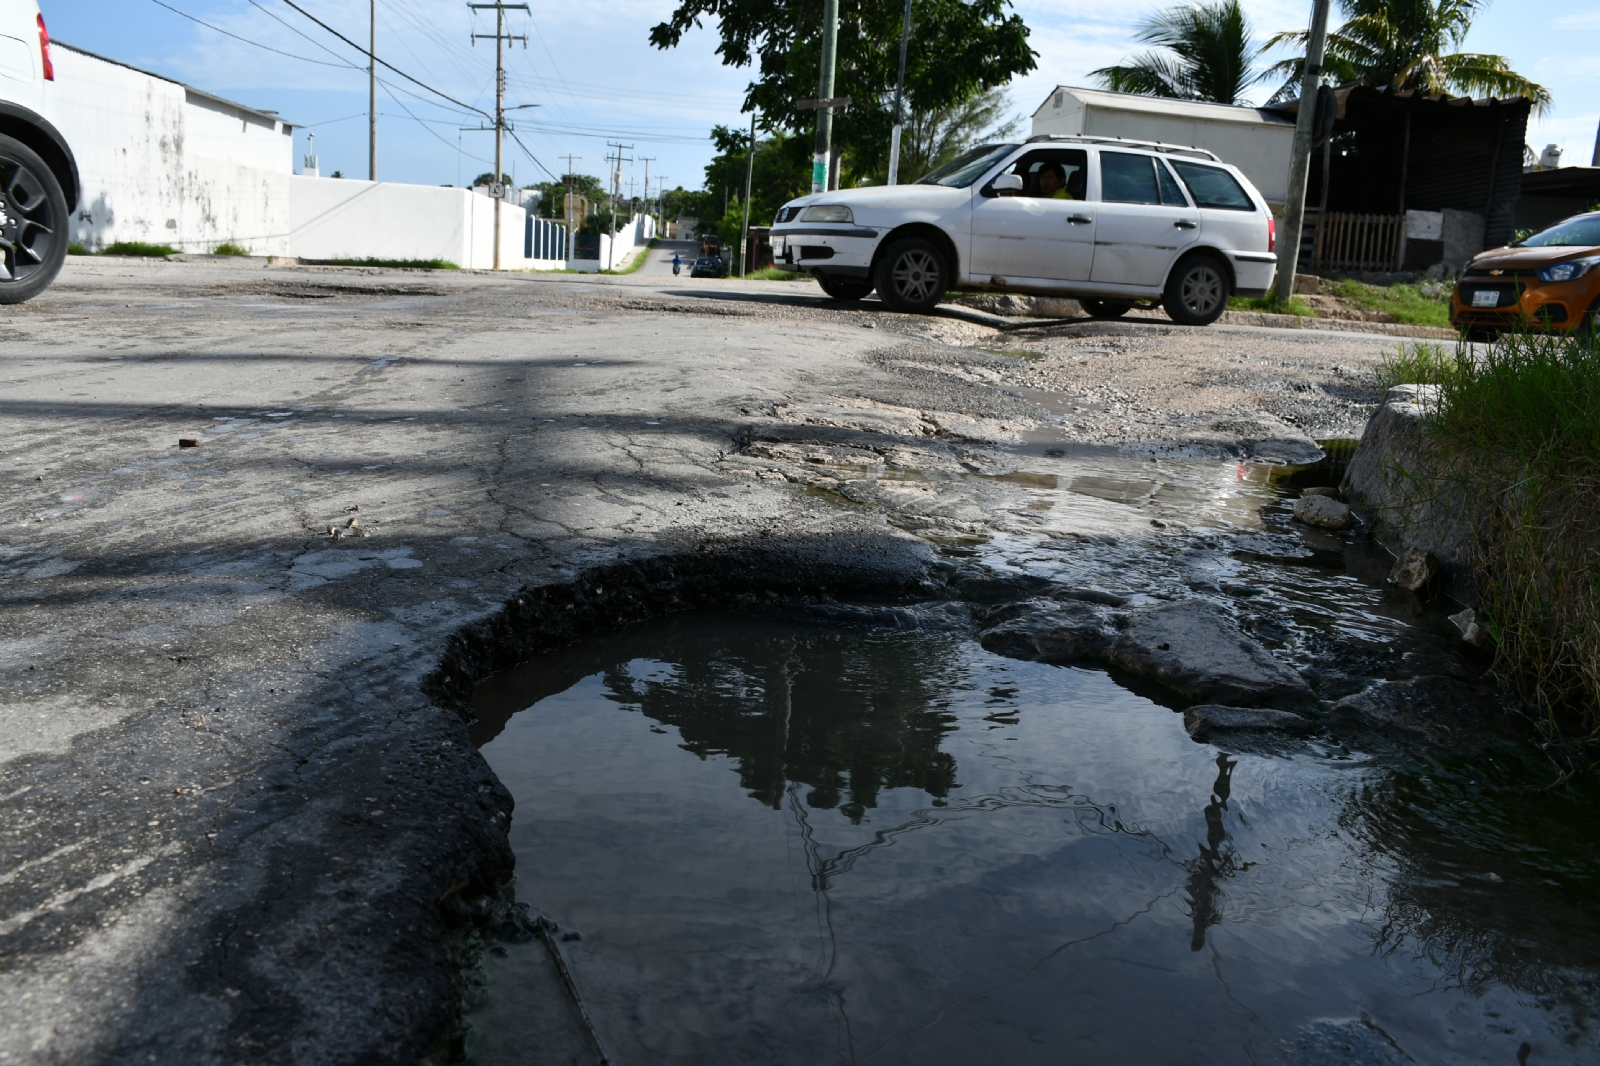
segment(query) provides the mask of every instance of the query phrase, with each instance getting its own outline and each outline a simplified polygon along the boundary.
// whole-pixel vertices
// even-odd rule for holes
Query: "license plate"
[[[1496,290],[1477,290],[1472,297],[1472,307],[1494,307],[1498,305],[1500,293]]]

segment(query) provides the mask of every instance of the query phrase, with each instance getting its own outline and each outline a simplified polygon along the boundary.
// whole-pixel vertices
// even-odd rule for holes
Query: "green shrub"
[[[144,257],[165,257],[178,254],[178,249],[167,245],[135,241],[118,241],[104,248],[99,254]]]
[[[1257,297],[1232,297],[1229,301],[1229,310],[1260,312],[1291,315],[1299,317],[1316,317],[1317,312],[1293,295],[1287,302],[1281,302],[1274,293],[1268,295]]]
[[[243,246],[231,241],[226,241],[219,244],[213,249],[212,254],[222,256],[248,256],[252,253]]]
[[[1352,279],[1345,279],[1324,284],[1323,292],[1337,297],[1364,311],[1385,312],[1391,315],[1397,323],[1449,328],[1449,303],[1452,287],[1449,282],[1435,283],[1437,293],[1431,296],[1424,293],[1422,284],[1402,283],[1386,286],[1369,285]]]
[[[802,272],[787,271],[776,267],[766,267],[759,270],[749,272],[746,276],[746,280],[781,281],[788,281],[805,279],[809,276]]]
[[[1424,417],[1434,468],[1444,473],[1439,487],[1463,501],[1473,519],[1473,577],[1483,625],[1495,644],[1494,669],[1539,726],[1548,751],[1567,772],[1594,763],[1600,754],[1600,341],[1590,332],[1506,334],[1487,345],[1460,344],[1451,356],[1437,346],[1417,345],[1387,361],[1379,379],[1392,381],[1409,369],[1439,388]]]
[[[76,242],[69,242],[68,247],[68,255],[86,256],[92,254],[88,248]]]
[[[1395,352],[1384,351],[1375,372],[1380,391],[1385,391],[1399,384],[1439,384],[1457,371],[1459,353],[1446,353],[1443,344],[1420,342],[1409,344],[1402,343]]]

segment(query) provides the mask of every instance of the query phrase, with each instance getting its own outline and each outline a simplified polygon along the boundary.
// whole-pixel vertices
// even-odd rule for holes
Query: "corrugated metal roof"
[[[1063,85],[1052,91],[1035,112],[1035,116],[1050,107],[1055,94],[1063,91],[1071,94],[1086,104],[1105,109],[1243,124],[1277,126],[1293,125],[1293,121],[1264,109],[1082,88]]]

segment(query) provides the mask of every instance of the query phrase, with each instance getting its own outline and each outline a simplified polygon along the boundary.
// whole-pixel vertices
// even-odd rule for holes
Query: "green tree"
[[[807,181],[817,113],[796,108],[797,101],[817,97],[821,54],[821,3],[816,0],[681,0],[672,17],[650,30],[651,43],[662,49],[678,47],[687,31],[715,18],[720,41],[715,51],[725,66],[757,68],[746,92],[743,110],[758,109],[762,130],[790,134],[796,143],[786,146]],[[1035,54],[1028,44],[1029,30],[1007,0],[913,0],[913,25],[906,75],[907,100],[914,113],[952,107],[1035,68]],[[834,115],[834,148],[847,156],[846,167],[867,175],[884,169],[888,151],[903,12],[901,4],[879,0],[840,0],[836,94],[854,99],[850,110]]]
[[[602,206],[608,201],[608,194],[597,177],[579,174],[566,174],[561,181],[539,183],[529,187],[538,189],[541,195],[537,210],[539,217],[560,220],[564,218],[564,195],[569,188],[587,199],[591,205]]]
[[[476,177],[471,184],[472,187],[482,186],[493,184],[495,180],[493,172],[484,172]],[[500,179],[500,183],[511,184],[513,179],[508,175],[502,174]]]
[[[811,191],[806,161],[810,158],[811,149],[805,138],[780,132],[764,138],[758,135],[751,187],[751,225],[770,225],[778,208],[788,201]],[[705,170],[705,189],[710,199],[706,211],[713,216],[723,211],[723,203],[743,202],[750,138],[749,131],[716,125],[710,135],[717,152]],[[719,228],[719,233],[727,240],[729,236]],[[737,240],[737,226],[732,239]]]
[[[1354,82],[1397,90],[1417,90],[1427,94],[1491,95],[1503,98],[1524,97],[1530,100],[1536,113],[1545,114],[1553,103],[1548,89],[1514,72],[1505,56],[1455,51],[1463,46],[1476,14],[1486,6],[1486,0],[1339,0],[1348,21],[1328,36],[1324,68],[1335,82],[1346,84]],[[1271,69],[1287,79],[1278,97],[1298,96],[1308,31],[1281,32],[1268,41],[1269,46],[1288,45],[1302,50],[1301,56],[1280,62]]]
[[[953,106],[926,111],[914,111],[907,118],[902,138],[900,174],[901,181],[913,181],[953,158],[968,147],[987,141],[1004,141],[1016,135],[1022,120],[1020,116],[1005,120],[1008,99],[1003,89],[992,89]],[[886,161],[882,173],[872,175],[878,180],[886,180]]]
[[[1264,49],[1252,40],[1251,26],[1238,0],[1220,0],[1214,3],[1170,8],[1143,19],[1135,36],[1138,41],[1165,49],[1132,56],[1121,65],[1098,69],[1091,74],[1110,90],[1137,94],[1233,104],[1241,103],[1246,91],[1267,75],[1255,67]]]

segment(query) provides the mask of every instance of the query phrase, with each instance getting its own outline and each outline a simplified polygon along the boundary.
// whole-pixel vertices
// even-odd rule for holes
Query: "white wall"
[[[488,269],[493,267],[494,201],[467,189],[301,176],[290,177],[289,254],[308,259],[443,259],[465,268]],[[523,269],[529,264],[525,256],[526,211],[520,207],[503,202],[501,229],[502,268]]]
[[[597,259],[571,259],[564,265],[569,269],[585,272],[597,272],[602,269],[617,270],[624,269],[636,255],[648,246],[649,241],[656,236],[655,217],[648,214],[638,214],[628,221],[612,236],[601,234],[599,240],[599,255]]]
[[[116,241],[140,241],[170,245],[189,252],[206,252],[222,241],[234,241],[259,254],[286,254],[293,142],[290,132],[281,122],[169,81],[59,44],[52,49],[57,80],[46,84],[49,111],[77,157],[83,188],[70,239],[96,250]]]

